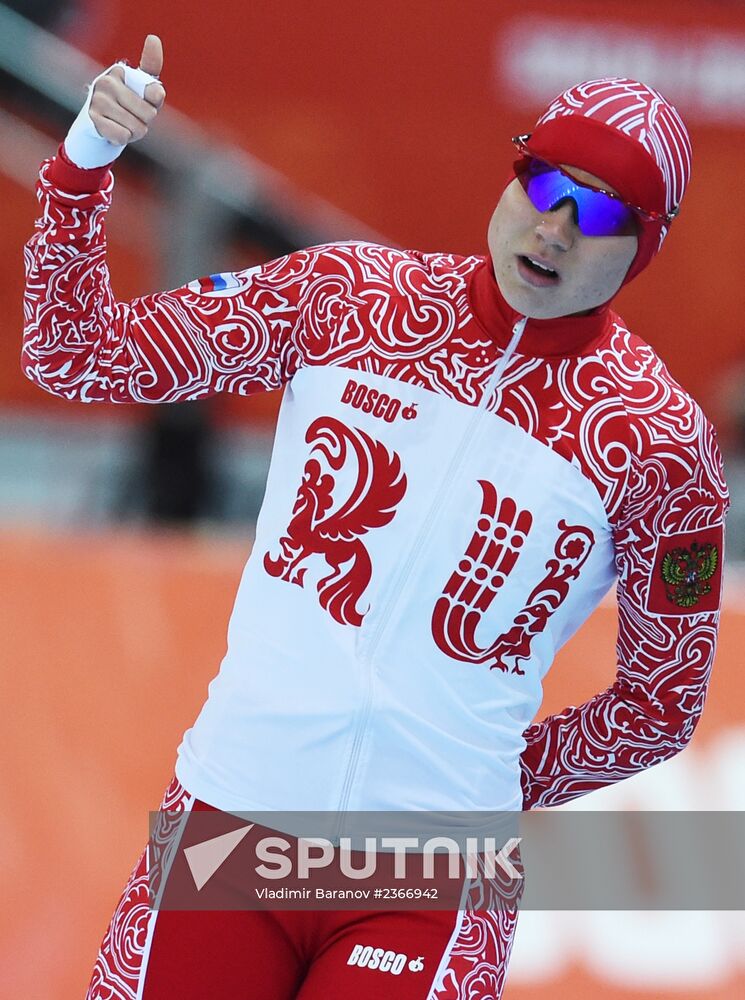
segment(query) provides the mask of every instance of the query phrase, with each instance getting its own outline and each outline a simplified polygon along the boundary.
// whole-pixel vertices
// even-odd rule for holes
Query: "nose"
[[[578,228],[575,218],[576,210],[573,201],[567,200],[556,208],[542,214],[540,220],[536,226],[536,233],[541,240],[550,246],[565,251],[572,246],[578,232]]]

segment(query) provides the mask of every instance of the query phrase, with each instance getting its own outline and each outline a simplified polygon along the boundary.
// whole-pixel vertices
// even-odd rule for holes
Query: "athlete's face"
[[[494,212],[489,225],[488,242],[498,285],[508,304],[520,314],[540,319],[548,319],[587,311],[609,300],[618,290],[636,254],[637,236],[584,236],[574,221],[574,205],[568,201],[553,211],[541,213],[532,204],[519,181],[515,179],[507,187]],[[564,168],[578,180],[609,191],[614,190],[594,175],[573,168]],[[535,265],[542,264],[556,272],[555,276],[541,272]]]

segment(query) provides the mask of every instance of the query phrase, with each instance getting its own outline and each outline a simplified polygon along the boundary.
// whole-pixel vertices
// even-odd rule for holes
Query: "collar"
[[[606,303],[587,315],[576,315],[544,320],[529,318],[518,347],[518,353],[535,357],[572,357],[591,353],[610,331],[614,315]],[[515,323],[523,317],[510,307],[502,295],[494,275],[491,258],[486,255],[470,274],[467,295],[471,310],[476,320],[486,333],[504,349],[509,343]]]

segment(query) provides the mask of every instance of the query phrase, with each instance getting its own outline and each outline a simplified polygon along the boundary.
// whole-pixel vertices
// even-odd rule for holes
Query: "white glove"
[[[90,85],[85,103],[71,127],[64,141],[64,151],[68,158],[77,166],[88,169],[105,166],[113,162],[121,155],[127,144],[120,145],[107,140],[99,134],[89,114],[91,101],[96,84],[113,69],[118,66],[124,70],[124,84],[139,97],[144,98],[145,89],[150,83],[159,82],[158,78],[138,68],[132,67],[123,62],[117,62],[96,77]]]

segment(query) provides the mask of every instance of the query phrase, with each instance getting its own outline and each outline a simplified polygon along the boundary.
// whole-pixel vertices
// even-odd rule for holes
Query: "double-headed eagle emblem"
[[[709,542],[701,545],[694,541],[689,548],[675,548],[665,554],[660,567],[661,575],[666,585],[666,593],[668,600],[680,607],[687,608],[694,607],[702,597],[711,592],[711,586],[708,582],[713,576],[718,566],[719,556],[717,547]]]

